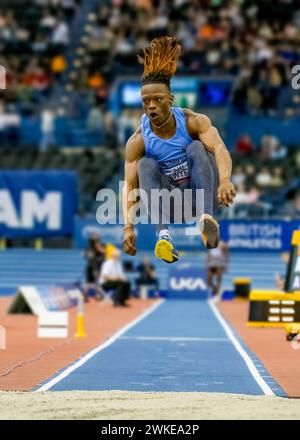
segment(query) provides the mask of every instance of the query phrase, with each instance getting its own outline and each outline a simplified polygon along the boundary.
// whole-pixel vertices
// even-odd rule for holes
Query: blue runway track
[[[169,300],[162,303],[151,313],[135,325],[123,333],[104,349],[99,351],[82,365],[61,379],[64,370],[53,379],[58,381],[51,386],[51,391],[74,390],[123,390],[134,391],[213,392],[255,395],[273,394],[285,397],[284,392],[268,373],[260,362],[234,333],[236,340],[252,364],[259,379],[255,379],[244,359],[238,351],[214,312],[214,307],[205,301],[187,300]],[[262,380],[271,393],[266,392],[259,384]]]

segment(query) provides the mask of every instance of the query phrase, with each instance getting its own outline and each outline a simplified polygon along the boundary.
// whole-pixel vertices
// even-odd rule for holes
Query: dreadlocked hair
[[[165,83],[170,89],[170,81],[177,69],[177,61],[179,57],[180,49],[181,48],[176,37],[160,37],[152,40],[149,46],[141,50],[138,54],[138,62],[144,66],[144,71],[142,79],[142,85],[153,83]]]

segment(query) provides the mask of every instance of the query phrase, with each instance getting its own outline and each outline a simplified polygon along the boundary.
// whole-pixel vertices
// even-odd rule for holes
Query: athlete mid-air
[[[134,199],[128,195],[132,190],[141,189],[147,194],[147,210],[151,213],[151,191],[164,189],[171,190],[175,188],[196,190],[200,189],[204,191],[204,205],[199,219],[200,233],[206,248],[211,249],[217,247],[220,239],[219,226],[213,215],[218,203],[227,207],[232,203],[236,193],[233,185],[230,180],[232,168],[230,155],[218,133],[208,117],[202,114],[198,114],[188,109],[173,107],[174,98],[170,89],[170,80],[176,71],[180,48],[177,39],[172,37],[161,37],[153,40],[141,53],[138,57],[139,62],[145,67],[142,80],[141,95],[144,113],[141,119],[141,124],[127,142],[125,157],[125,182],[123,190],[124,230],[124,251],[130,255],[136,255],[135,235],[131,208],[139,201],[138,196]],[[163,215],[164,207],[160,205],[158,218],[156,224],[158,235],[155,251],[157,257],[169,263],[177,261],[179,257],[171,237]],[[197,200],[193,192],[192,205]],[[197,211],[197,206],[193,206],[193,212]],[[174,215],[170,216],[170,224]]]

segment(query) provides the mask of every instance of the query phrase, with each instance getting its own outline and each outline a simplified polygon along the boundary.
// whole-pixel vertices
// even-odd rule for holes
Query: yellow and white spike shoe
[[[220,230],[219,225],[215,219],[211,216],[207,214],[203,214],[201,217],[200,222],[200,232],[202,240],[207,249],[213,249],[217,247],[219,243],[220,239]]]
[[[172,241],[169,236],[162,236],[157,242],[155,248],[155,255],[158,259],[162,259],[164,261],[168,263],[173,263],[177,261],[178,261],[179,257],[178,251],[177,251],[172,242]]]

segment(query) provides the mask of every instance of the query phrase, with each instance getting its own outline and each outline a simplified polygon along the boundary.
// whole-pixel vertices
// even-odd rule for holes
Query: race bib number
[[[186,158],[177,158],[179,159],[168,160],[170,161],[165,161],[161,163],[161,169],[164,174],[167,175],[172,182],[177,183],[188,179],[190,174],[188,162],[187,162]]]

